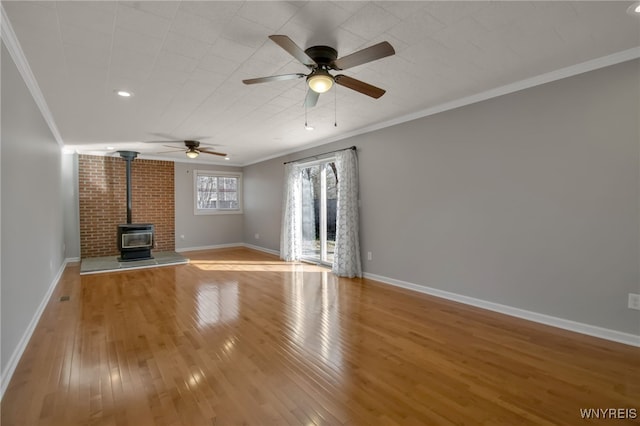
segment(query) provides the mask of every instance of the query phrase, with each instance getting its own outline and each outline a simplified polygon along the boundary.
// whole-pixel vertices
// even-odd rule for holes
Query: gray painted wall
[[[372,252],[373,261],[362,260],[365,272],[548,315],[633,334],[640,334],[640,312],[627,309],[628,292],[640,293],[640,104],[640,62],[636,60],[558,81],[348,139],[319,148],[245,167],[245,194],[250,203],[244,216],[245,242],[278,250],[284,161],[355,144],[359,150],[361,205],[361,252]],[[255,232],[261,233],[261,241],[252,238]]]
[[[260,163],[244,168],[244,189],[245,209],[243,229],[245,243],[262,247],[271,250],[279,251],[282,208],[282,185],[284,181],[284,173],[283,160],[281,158]]]
[[[243,214],[194,215],[193,170],[206,170],[240,172],[242,168],[234,167],[213,166],[209,164],[179,163],[175,162],[175,230],[176,250],[189,248],[241,243],[243,239]]]
[[[1,362],[2,376],[5,377],[7,365],[19,344],[64,262],[63,211],[61,160],[61,150],[49,129],[4,44],[2,44],[1,61],[1,129],[2,143],[1,170],[1,290]]]

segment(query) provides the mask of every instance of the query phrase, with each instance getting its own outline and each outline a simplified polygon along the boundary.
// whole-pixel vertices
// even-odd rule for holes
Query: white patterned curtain
[[[362,277],[362,273],[359,242],[358,175],[357,155],[355,149],[347,149],[336,153],[336,166],[338,179],[336,225],[336,240],[332,272],[339,276],[350,277]]]
[[[302,252],[302,233],[301,226],[302,222],[301,218],[302,212],[301,206],[302,186],[302,182],[301,171],[298,165],[291,163],[285,165],[285,177],[283,201],[283,211],[281,232],[280,253],[280,258],[286,261],[295,261],[300,260]]]

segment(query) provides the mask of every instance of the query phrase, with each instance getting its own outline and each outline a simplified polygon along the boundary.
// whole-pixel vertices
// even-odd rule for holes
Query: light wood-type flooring
[[[312,265],[283,263],[273,256],[244,248],[188,252],[191,263],[187,265],[80,276],[78,266],[68,266],[38,325],[2,401],[1,426],[72,425],[444,425],[526,425],[637,424],[640,419],[581,420],[580,409],[621,408],[640,416],[640,349],[521,320],[367,280],[336,279],[328,270]],[[70,296],[70,301],[58,301],[64,295]]]

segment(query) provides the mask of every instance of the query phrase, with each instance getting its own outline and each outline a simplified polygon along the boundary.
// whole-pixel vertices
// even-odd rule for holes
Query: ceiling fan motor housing
[[[333,69],[332,64],[337,58],[338,54],[336,50],[331,47],[327,46],[313,46],[306,49],[305,53],[316,62],[321,69]]]

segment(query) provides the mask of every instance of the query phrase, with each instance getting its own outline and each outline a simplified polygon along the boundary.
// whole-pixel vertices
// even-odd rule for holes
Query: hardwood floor
[[[68,267],[38,325],[2,401],[1,426],[50,425],[331,425],[517,425],[636,424],[640,419],[640,348],[600,340],[365,280],[337,279],[325,269],[310,265],[284,263],[267,254],[240,248],[187,253],[189,265],[80,276],[78,265]],[[630,419],[582,420],[580,409],[622,408]],[[70,295],[70,301],[58,301],[62,295]]]

